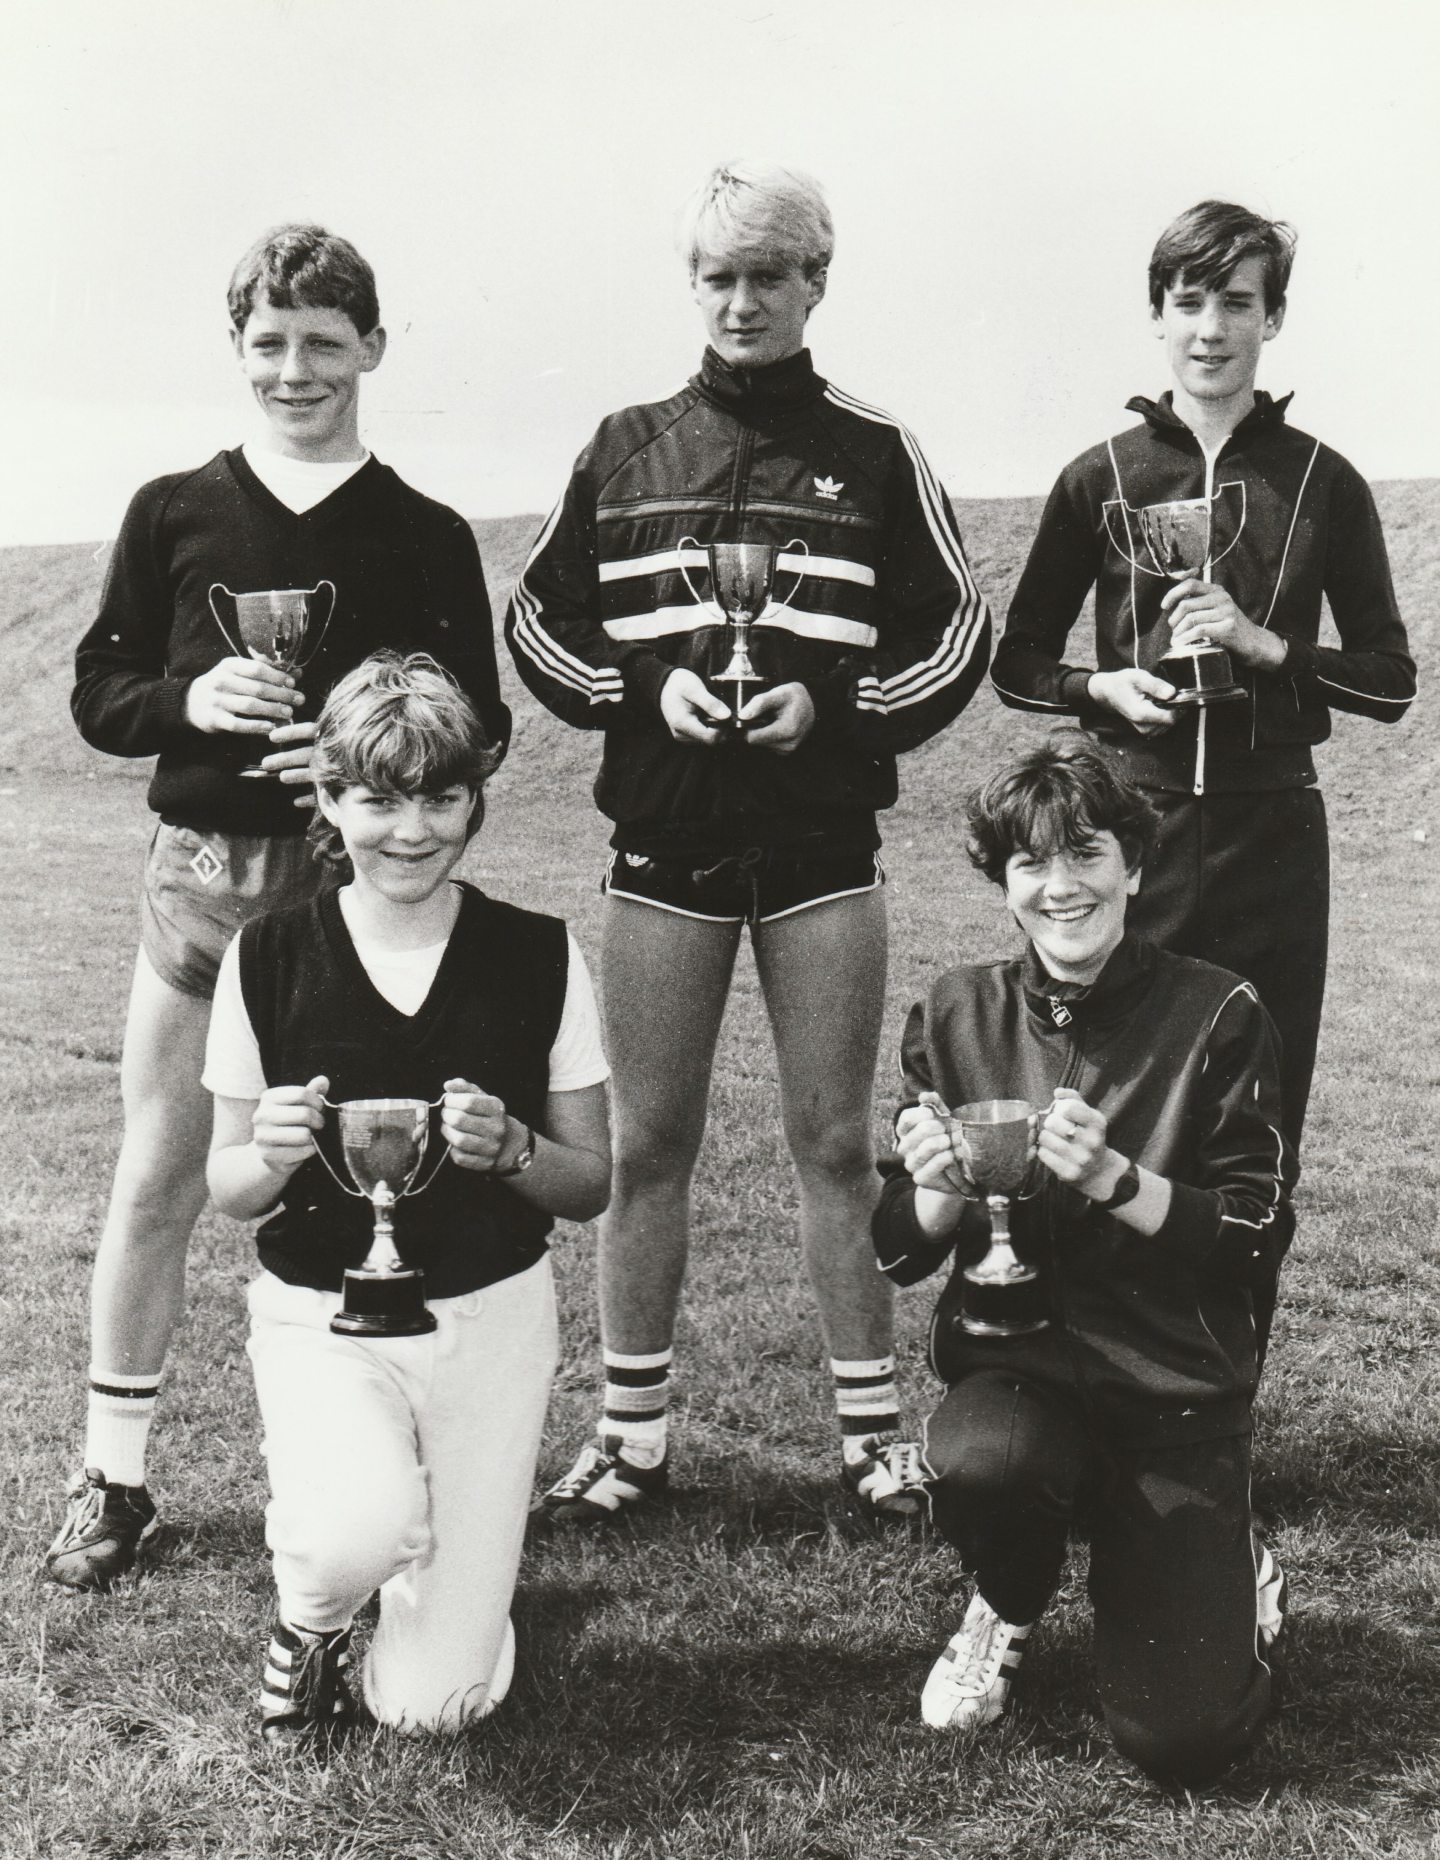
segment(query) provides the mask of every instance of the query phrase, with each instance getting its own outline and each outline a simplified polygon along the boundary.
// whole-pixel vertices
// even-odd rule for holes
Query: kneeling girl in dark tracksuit
[[[907,1097],[873,1230],[881,1265],[899,1283],[913,1283],[955,1257],[932,1324],[931,1361],[947,1388],[925,1435],[934,1520],[977,1578],[965,1621],[936,1662],[922,1694],[922,1716],[935,1728],[983,1725],[1000,1716],[1028,1638],[1058,1582],[1078,1495],[1092,1495],[1090,1585],[1101,1705],[1117,1746],[1151,1776],[1188,1785],[1209,1779],[1250,1745],[1269,1704],[1268,1652],[1282,1623],[1283,1577],[1269,1552],[1253,1545],[1249,1492],[1251,1405],[1257,1374],[1252,1289],[1272,1271],[1289,1238],[1295,1159],[1282,1133],[1274,1033],[1251,985],[1212,965],[1159,950],[1125,933],[1125,913],[1155,828],[1146,799],[1079,738],[1034,749],[995,776],[970,801],[971,860],[999,885],[1029,944],[1018,958],[951,969],[910,1012],[901,1055]],[[962,1326],[963,1273],[986,1253],[990,1223],[958,1156],[948,1109],[990,1098],[1024,1099],[1039,1110],[1037,1192],[1012,1206],[1015,1252],[1038,1268],[1049,1308],[1046,1328],[1016,1336],[973,1335]]]
[[[261,1730],[268,1743],[329,1742],[357,1713],[346,1680],[353,1616],[377,1589],[381,1615],[362,1673],[364,1700],[378,1721],[405,1729],[454,1728],[489,1711],[506,1692],[515,1656],[509,1614],[557,1342],[546,1238],[555,1215],[584,1221],[608,1199],[607,1070],[585,964],[562,922],[498,901],[451,877],[482,815],[481,786],[497,759],[462,692],[429,657],[380,654],[337,684],[318,722],[314,754],[320,850],[348,861],[349,881],[302,906],[256,918],[229,947],[222,962],[203,1078],[216,1100],[208,1183],[218,1208],[239,1219],[265,1218],[256,1238],[263,1270],[250,1288],[250,1342],[272,1495],[266,1517],[279,1601],[262,1684]],[[420,1268],[436,1327],[430,1334],[372,1338],[331,1332],[346,1270],[361,1266],[371,1245],[372,1208],[341,1191],[345,1170],[326,1103],[397,1096],[439,1103],[440,1163],[394,1217],[404,1264]]]

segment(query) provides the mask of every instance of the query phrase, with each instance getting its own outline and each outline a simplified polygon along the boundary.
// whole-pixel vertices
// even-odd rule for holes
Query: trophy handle
[[[772,608],[777,611],[787,609],[798,593],[801,585],[808,571],[805,566],[798,570],[792,569],[788,571],[796,575],[795,584],[785,601],[772,601]],[[808,545],[804,539],[796,537],[783,546],[785,553],[799,549],[803,554],[807,564],[811,553]],[[779,572],[778,555],[777,551],[777,573]]]
[[[684,551],[687,545],[701,552],[703,547],[694,537],[687,535],[680,539],[676,550],[677,566],[693,601],[704,611],[711,612],[711,603],[706,602],[696,590],[684,560]],[[719,616],[723,624],[725,616],[722,611]],[[718,611],[718,603],[715,610]]]
[[[236,645],[222,619],[215,603],[215,596],[217,591],[233,600],[237,597],[224,584],[217,581],[211,584],[207,593],[207,603],[218,628],[232,655],[242,659],[250,656]]]
[[[324,620],[320,627],[314,643],[302,658],[297,659],[295,667],[297,672],[307,667],[317,655],[326,635],[338,603],[338,594],[334,583],[327,579],[322,579],[310,593],[312,597],[318,595],[322,589],[328,590],[329,598]]]
[[[967,1200],[978,1201],[984,1199],[970,1172],[969,1164],[971,1157],[969,1145],[944,1100],[934,1091],[926,1091],[919,1094],[917,1102],[933,1112],[945,1127],[949,1136],[952,1157],[964,1185],[957,1191]]]
[[[328,1173],[342,1192],[354,1198],[369,1199],[362,1190],[355,1186],[347,1184],[326,1155],[316,1136],[312,1134],[312,1143],[313,1153],[317,1156]],[[328,1110],[338,1111],[341,1106],[323,1097],[321,1103]]]
[[[1043,1186],[1043,1167],[1036,1152],[1032,1156],[1021,1187],[1009,1198],[1013,1201],[1024,1201],[1034,1198]],[[1059,1101],[1052,1097],[1051,1103],[1031,1113],[1030,1124],[1032,1141],[1038,1144],[1040,1127]]]
[[[1112,545],[1133,570],[1155,579],[1168,579],[1157,568],[1138,559],[1135,552],[1130,530],[1130,510],[1123,500],[1111,500],[1102,506],[1105,526]],[[1117,534],[1112,514],[1118,510],[1124,527],[1124,540]]]

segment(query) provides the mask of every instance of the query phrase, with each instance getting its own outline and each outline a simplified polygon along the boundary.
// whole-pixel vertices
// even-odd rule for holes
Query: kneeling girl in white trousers
[[[266,1658],[260,1729],[268,1742],[328,1741],[357,1715],[347,1679],[351,1621],[378,1589],[381,1619],[363,1668],[363,1700],[378,1721],[405,1729],[453,1728],[492,1709],[507,1690],[515,1652],[508,1614],[557,1346],[546,1238],[554,1216],[589,1219],[608,1199],[609,1142],[598,1019],[583,959],[561,922],[499,902],[450,877],[483,814],[481,787],[495,760],[463,695],[431,660],[379,654],[338,684],[318,721],[313,764],[320,852],[348,865],[348,881],[308,905],[256,919],[233,943],[222,964],[204,1077],[217,1105],[208,1179],[217,1207],[240,1219],[266,1217],[256,1236],[263,1272],[250,1288],[251,1344],[272,1494],[266,1521],[278,1592],[278,1618]],[[343,1192],[345,1170],[328,1104],[375,1097],[427,1099],[440,1108],[423,1190],[395,1210],[404,1263],[421,1269],[437,1329],[420,1337],[366,1338],[332,1332],[346,1269],[361,1265],[371,1245],[371,1204]]]

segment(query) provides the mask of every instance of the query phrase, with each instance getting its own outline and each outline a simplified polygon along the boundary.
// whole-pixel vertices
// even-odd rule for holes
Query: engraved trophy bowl
[[[337,602],[335,584],[324,579],[311,589],[276,589],[235,593],[219,582],[212,584],[207,596],[212,615],[233,656],[248,657],[295,675],[312,659],[326,633]],[[253,763],[237,771],[245,778],[265,778],[270,774]],[[232,607],[234,632],[226,625],[216,598]],[[323,618],[318,618],[316,610],[323,605]]]
[[[1036,1269],[1015,1255],[1008,1226],[1011,1200],[1033,1194],[1039,1129],[1044,1115],[1024,1099],[981,1100],[949,1110],[931,1093],[920,1100],[930,1105],[948,1126],[953,1151],[962,1176],[975,1188],[974,1198],[985,1200],[991,1227],[990,1249],[982,1260],[965,1270],[961,1321],[965,1332],[974,1336],[1003,1338],[1029,1334],[1049,1326],[1044,1289]]]
[[[782,551],[777,545],[747,540],[710,543],[704,546],[714,599],[729,633],[730,660],[713,680],[731,710],[730,729],[743,732],[739,714],[755,688],[765,683],[750,658],[750,630],[771,607],[774,583]],[[681,572],[693,599],[705,606],[690,580],[684,557],[685,547],[699,548],[693,537],[681,539]],[[806,573],[787,562],[784,567],[796,574],[796,585],[780,608],[789,607]],[[808,559],[809,550],[802,538],[784,544],[784,551],[800,550]]]
[[[436,1329],[436,1319],[425,1303],[422,1271],[404,1266],[396,1247],[393,1218],[396,1203],[407,1194],[418,1193],[432,1181],[435,1170],[418,1189],[414,1184],[427,1150],[431,1103],[410,1097],[352,1100],[337,1106],[341,1150],[357,1194],[369,1198],[375,1216],[372,1246],[361,1267],[345,1271],[343,1306],[331,1320],[330,1330],[344,1335],[385,1338],[421,1335]]]
[[[1212,510],[1210,498],[1169,501],[1146,506],[1138,510],[1138,522],[1145,545],[1157,572],[1177,582],[1203,574],[1210,559]],[[1174,708],[1201,708],[1245,697],[1245,689],[1235,681],[1231,660],[1225,649],[1199,638],[1192,644],[1165,653],[1155,670],[1176,688],[1174,697],[1154,701]]]

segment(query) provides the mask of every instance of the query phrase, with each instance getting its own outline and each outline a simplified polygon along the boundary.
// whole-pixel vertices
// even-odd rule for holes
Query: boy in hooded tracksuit
[[[1281,329],[1294,239],[1291,229],[1225,203],[1205,202],[1180,217],[1158,241],[1150,266],[1151,304],[1174,384],[1158,401],[1130,400],[1143,422],[1082,454],[1063,471],[1049,499],[994,660],[993,683],[1006,705],[1049,715],[1075,714],[1161,814],[1160,839],[1131,912],[1131,927],[1153,942],[1233,969],[1254,984],[1280,1033],[1285,1133],[1299,1147],[1313,1070],[1326,971],[1329,874],[1325,814],[1311,751],[1330,734],[1332,709],[1394,723],[1415,696],[1415,672],[1395,599],[1381,526],[1367,484],[1344,458],[1286,422],[1287,402],[1253,390],[1261,346]],[[1137,513],[1149,504],[1210,499],[1210,550],[1203,574],[1177,583],[1162,574],[1142,539]],[[1207,639],[1228,651],[1244,700],[1175,711],[1165,653]],[[1096,670],[1064,661],[1065,641],[1091,588],[1095,596]],[[1328,603],[1340,645],[1318,643],[1323,600]]]

